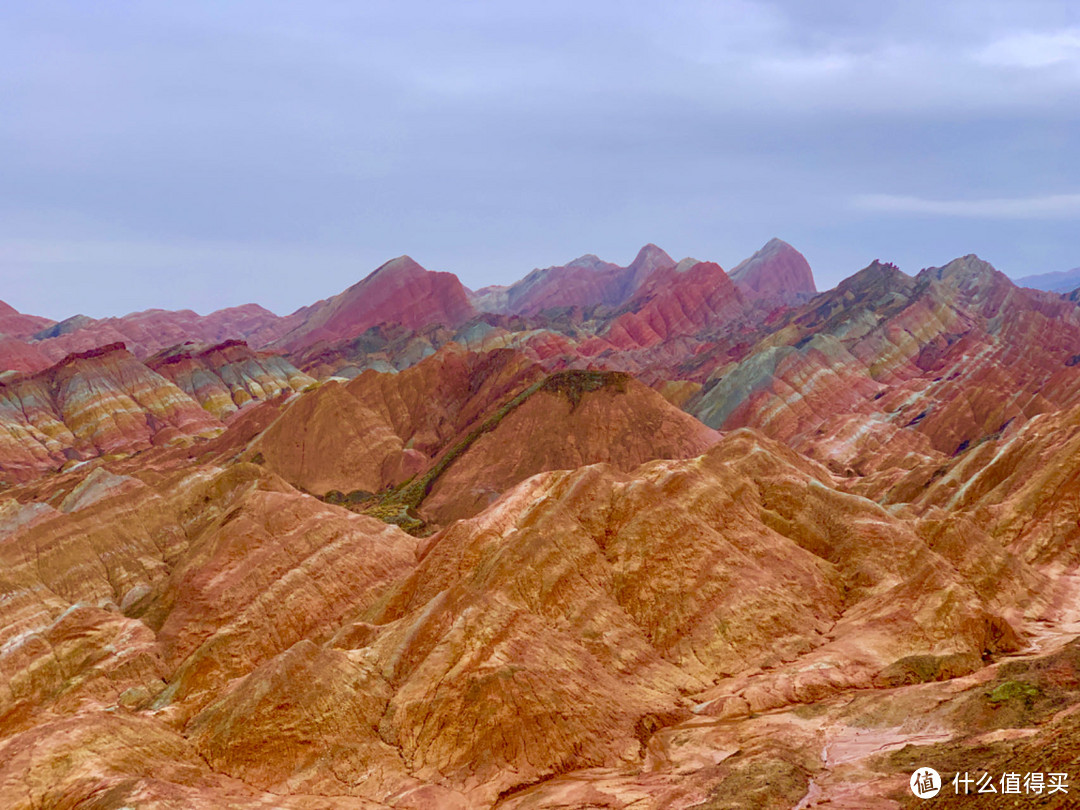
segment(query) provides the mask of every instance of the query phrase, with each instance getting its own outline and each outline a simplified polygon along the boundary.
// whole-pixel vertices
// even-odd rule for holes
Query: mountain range
[[[53,321],[0,305],[0,801],[12,808],[625,808],[893,808],[922,806],[907,787],[913,770],[1069,773],[1080,747],[1080,317],[1076,296],[1013,281],[973,254],[910,275],[877,260],[822,293],[804,256],[776,238],[731,270],[645,245],[625,268],[589,254],[506,285],[469,290],[451,273],[430,271],[402,255],[339,294],[281,317],[253,304],[207,314],[154,310],[114,318]],[[947,785],[930,806],[976,803]],[[1040,795],[1044,807],[1069,807],[1070,794]]]
[[[1015,281],[1020,286],[1060,293],[1069,293],[1080,287],[1080,267],[1069,270],[1024,276]]]

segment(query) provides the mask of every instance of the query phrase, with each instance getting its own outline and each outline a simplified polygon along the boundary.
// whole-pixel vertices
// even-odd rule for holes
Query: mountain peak
[[[872,263],[841,282],[836,288],[835,292],[840,295],[850,294],[856,297],[871,300],[894,293],[899,293],[906,296],[910,294],[915,285],[915,280],[901,270],[894,264],[875,259]]]
[[[383,277],[402,275],[414,275],[418,272],[427,272],[424,268],[409,256],[404,254],[382,264],[365,279],[373,279],[378,276]]]
[[[33,334],[30,339],[37,340],[43,340],[57,337],[77,331],[93,324],[96,320],[85,315],[79,314],[65,319]]]
[[[675,265],[675,261],[662,249],[651,242],[642,247],[628,267],[634,275],[644,271],[650,272],[662,266],[670,267]]]
[[[594,254],[589,253],[581,256],[569,262],[566,266],[568,268],[583,268],[595,270],[608,264]]]
[[[767,300],[785,303],[792,303],[814,295],[817,291],[810,266],[803,255],[789,244],[775,236],[750,257],[735,267],[729,275],[743,293],[750,299]]]
[[[648,243],[641,248],[627,269],[628,273],[624,289],[624,296],[628,297],[638,290],[652,274],[658,270],[673,268],[675,263],[671,256],[653,243]]]
[[[462,323],[475,313],[465,288],[453,273],[428,271],[406,254],[385,262],[369,275],[344,291],[304,310],[305,319],[272,345],[279,350],[294,352],[307,349],[321,341],[332,343],[354,338],[370,328],[382,324],[399,324],[409,329],[419,329],[433,324],[454,325]]]
[[[949,284],[959,288],[969,288],[999,284],[1004,281],[1012,287],[1012,283],[1008,278],[989,263],[981,259],[975,254],[968,254],[952,261],[941,267],[924,269],[920,274]]]
[[[778,237],[773,237],[762,247],[761,252],[767,252],[785,249],[794,249],[790,244]]]
[[[653,243],[646,243],[638,252],[635,258],[631,263],[631,267],[644,262],[663,260],[674,262],[674,260],[662,249]]]

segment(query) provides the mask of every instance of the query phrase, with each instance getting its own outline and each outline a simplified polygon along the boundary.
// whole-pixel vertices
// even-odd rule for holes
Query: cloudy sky
[[[824,289],[878,257],[911,272],[973,251],[1013,276],[1080,266],[1080,4],[1067,0],[871,3],[862,0],[509,2],[134,2],[6,2],[0,53],[0,298],[25,311],[61,318],[79,312],[101,317],[149,307],[212,309],[254,300],[282,313],[341,290],[393,256],[408,253],[429,269],[452,270],[470,287],[514,280],[537,266],[559,264],[587,252],[625,264],[645,242],[731,267],[774,235],[804,251]]]

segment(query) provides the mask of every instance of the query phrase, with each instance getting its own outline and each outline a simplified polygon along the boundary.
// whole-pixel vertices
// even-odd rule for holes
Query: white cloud
[[[916,214],[954,217],[996,219],[1065,219],[1080,217],[1080,194],[1064,194],[1014,198],[991,198],[964,200],[936,200],[910,196],[883,194],[870,194],[857,196],[853,202],[856,207],[865,210],[904,214]]]
[[[819,79],[830,79],[850,71],[858,66],[860,60],[852,54],[829,52],[801,55],[764,58],[757,62],[757,67],[764,72],[784,81],[815,81]]]
[[[1073,28],[1050,32],[1038,32],[1030,31],[1009,35],[994,41],[976,53],[977,60],[988,65],[1012,68],[1026,68],[1031,69],[1048,67],[1065,63],[1080,65],[1080,29]]]

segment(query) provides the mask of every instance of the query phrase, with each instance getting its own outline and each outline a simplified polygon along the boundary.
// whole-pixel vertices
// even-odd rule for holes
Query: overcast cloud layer
[[[1069,2],[904,2],[591,2],[365,2],[296,3],[8,2],[0,43],[0,298],[25,311],[61,318],[80,312],[100,317],[153,306],[207,310],[254,300],[282,313],[343,289],[392,256],[408,253],[429,269],[452,270],[470,287],[514,280],[536,266],[559,264],[587,252],[625,264],[645,242],[731,267],[774,235],[804,251],[824,289],[878,257],[911,272],[973,251],[1013,276],[1080,266],[1080,4]]]

